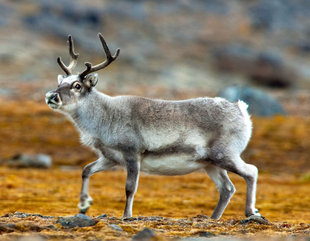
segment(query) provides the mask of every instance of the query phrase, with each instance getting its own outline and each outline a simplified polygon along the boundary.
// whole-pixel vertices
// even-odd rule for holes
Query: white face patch
[[[74,82],[79,80],[80,79],[78,75],[71,75],[67,77],[60,76],[62,77],[59,77],[58,75],[58,83],[61,84],[65,83],[72,84]]]

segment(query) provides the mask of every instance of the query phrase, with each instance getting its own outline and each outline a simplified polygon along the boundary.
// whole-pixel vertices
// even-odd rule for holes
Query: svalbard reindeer
[[[234,186],[227,175],[227,170],[237,174],[245,179],[247,186],[247,193],[245,211],[245,216],[260,215],[255,207],[256,189],[258,170],[254,165],[247,164],[241,159],[240,155],[246,147],[251,135],[252,124],[247,109],[247,105],[241,101],[233,103],[221,98],[199,98],[176,101],[171,101],[132,96],[122,96],[112,97],[100,92],[95,89],[98,79],[98,75],[92,73],[106,67],[116,59],[120,52],[119,48],[112,56],[102,35],[98,34],[106,56],[106,61],[94,66],[90,63],[85,63],[86,68],[81,74],[73,74],[72,71],[76,64],[79,55],[74,51],[73,41],[70,35],[68,39],[71,62],[67,67],[60,58],[56,60],[66,75],[58,75],[58,87],[46,94],[46,103],[53,109],[67,115],[79,130],[82,143],[89,146],[98,153],[99,159],[84,168],[82,174],[82,185],[79,206],[80,212],[85,213],[93,202],[88,193],[89,177],[97,172],[103,171],[118,165],[125,167],[127,171],[126,190],[126,204],[123,217],[131,217],[134,195],[137,189],[140,171],[162,175],[184,175],[201,169],[205,170],[215,184],[220,194],[219,200],[211,218],[220,219],[235,190]]]

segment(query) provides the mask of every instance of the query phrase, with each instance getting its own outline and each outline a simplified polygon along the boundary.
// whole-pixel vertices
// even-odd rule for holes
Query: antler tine
[[[78,57],[79,57],[79,54],[77,53],[75,53],[74,49],[74,45],[72,36],[70,34],[68,37],[69,48],[69,52],[72,59],[72,60],[68,67],[69,69],[73,69],[76,66]]]
[[[71,57],[71,61],[69,65],[67,66],[65,65],[60,57],[57,58],[57,62],[67,75],[71,75],[72,73],[73,68],[76,66],[79,55],[78,53],[75,53],[74,48],[73,40],[71,35],[68,36],[69,53]]]
[[[61,70],[62,68],[68,77],[71,73],[68,69],[67,67],[63,62],[60,56],[59,58],[58,56],[57,61],[57,62],[61,68]]]
[[[102,34],[100,32],[98,35],[99,37],[105,52],[107,57],[107,61],[104,62],[108,62],[108,64],[113,61],[117,58],[120,52],[120,51],[119,47],[116,51],[116,53],[112,56],[111,57],[111,53],[106,43]]]
[[[106,56],[107,59],[103,62],[94,66],[92,66],[92,64],[88,62],[85,63],[86,69],[86,70],[81,73],[80,76],[81,79],[85,79],[83,78],[90,73],[97,71],[106,67],[115,60],[118,56],[120,52],[120,50],[119,48],[117,49],[115,54],[112,56],[110,51],[106,43],[102,34],[100,32],[98,35],[100,40],[102,44],[102,46],[105,52]]]

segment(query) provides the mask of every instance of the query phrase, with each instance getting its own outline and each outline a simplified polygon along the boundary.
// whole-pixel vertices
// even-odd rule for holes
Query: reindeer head
[[[71,63],[67,66],[64,64],[60,57],[56,58],[59,65],[64,71],[67,75],[58,75],[58,86],[55,90],[49,91],[46,95],[45,100],[48,105],[53,109],[57,109],[65,111],[71,109],[76,106],[78,102],[83,100],[90,93],[92,89],[97,83],[98,79],[98,74],[91,74],[97,71],[106,67],[116,59],[119,55],[120,49],[117,50],[113,57],[101,33],[98,34],[99,37],[106,55],[106,60],[98,65],[92,66],[92,64],[88,62],[85,63],[86,69],[82,73],[78,74],[72,74],[73,69],[76,65],[79,54],[75,53],[73,41],[71,36],[69,35],[68,39],[69,47],[69,53],[71,57]]]

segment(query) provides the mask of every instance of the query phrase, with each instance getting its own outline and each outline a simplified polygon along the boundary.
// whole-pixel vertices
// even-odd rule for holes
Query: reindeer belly
[[[155,156],[149,155],[144,157],[141,162],[141,171],[152,174],[163,175],[184,175],[195,171],[205,167],[208,163],[206,162],[196,160],[192,155],[180,154],[172,155],[160,156]]]
[[[181,134],[177,132],[173,135],[167,131],[167,136],[165,136],[165,132],[158,132],[150,136],[147,142],[149,145],[149,149],[142,155],[144,155],[141,161],[141,170],[145,172],[162,175],[182,175],[187,174],[205,167],[209,164],[205,161],[208,156],[208,150],[206,147],[206,139],[197,131],[193,130],[185,135],[181,136]]]

